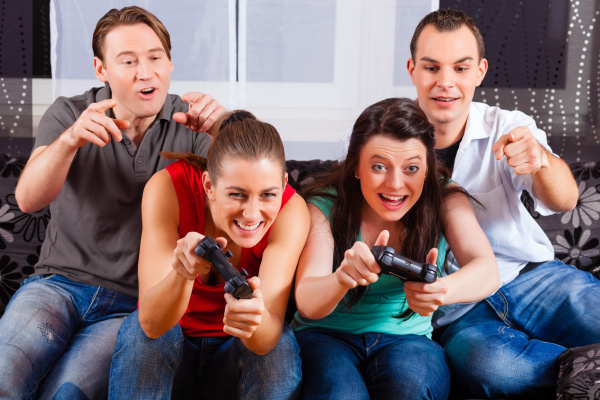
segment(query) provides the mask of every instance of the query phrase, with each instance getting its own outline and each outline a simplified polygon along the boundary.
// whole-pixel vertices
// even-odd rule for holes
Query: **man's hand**
[[[88,107],[80,116],[71,127],[64,132],[68,144],[74,148],[79,148],[89,142],[101,147],[103,147],[111,140],[111,136],[118,141],[122,141],[122,135],[120,129],[125,129],[130,126],[129,122],[124,120],[113,119],[105,115],[106,110],[116,106],[117,102],[113,99],[108,99],[95,103],[91,103]]]
[[[216,121],[223,115],[225,111],[223,106],[215,99],[210,95],[199,92],[190,92],[182,96],[182,100],[189,103],[189,109],[187,113],[179,112],[174,114],[173,118],[176,122],[184,124],[187,128],[199,132],[205,132],[211,135],[214,133],[211,129]]]
[[[547,167],[549,164],[547,151],[538,143],[529,128],[525,127],[517,127],[505,135],[502,135],[492,148],[497,160],[499,160],[506,155],[508,165],[512,167],[516,174],[521,175],[530,174],[534,174],[543,167]]]

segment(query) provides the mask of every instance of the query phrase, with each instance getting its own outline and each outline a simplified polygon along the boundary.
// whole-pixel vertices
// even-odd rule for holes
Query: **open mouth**
[[[141,93],[146,95],[151,94],[155,91],[155,88],[145,88],[140,91]]]
[[[235,224],[241,229],[245,231],[254,231],[263,223],[262,221],[257,223],[253,225],[247,225],[243,224],[236,220],[234,220]]]
[[[433,100],[441,102],[451,102],[459,99],[457,98],[433,98]]]
[[[406,196],[389,196],[379,193],[379,197],[386,203],[395,206],[400,205],[406,198]]]

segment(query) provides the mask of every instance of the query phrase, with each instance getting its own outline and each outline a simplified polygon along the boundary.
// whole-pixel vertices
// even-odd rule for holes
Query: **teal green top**
[[[423,317],[416,314],[406,321],[394,317],[409,308],[405,299],[404,282],[395,276],[387,275],[381,275],[377,282],[370,284],[358,303],[349,310],[341,301],[332,313],[322,319],[312,320],[301,316],[297,311],[291,326],[296,330],[312,327],[324,328],[354,334],[369,332],[402,335],[414,334],[430,337],[432,332],[431,317]],[[316,205],[325,215],[329,220],[334,201],[331,197],[315,197],[308,200],[312,204]],[[437,263],[438,269],[443,268],[446,249],[446,240],[442,235],[438,247],[438,256]],[[362,241],[362,234],[358,235],[357,241]]]

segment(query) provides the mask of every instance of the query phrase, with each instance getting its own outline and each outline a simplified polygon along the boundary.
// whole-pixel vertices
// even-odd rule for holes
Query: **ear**
[[[212,182],[209,174],[208,171],[204,171],[202,175],[202,184],[205,192],[208,198],[212,201],[215,199],[214,186]]]
[[[102,82],[107,82],[108,79],[106,75],[106,71],[103,65],[103,63],[98,57],[94,57],[94,68],[97,79]]]
[[[412,58],[409,58],[407,61],[407,70],[411,79],[412,83],[416,85],[415,83],[415,79],[414,75],[415,65]]]
[[[479,86],[482,82],[486,74],[488,68],[488,64],[487,60],[488,59],[482,58],[478,66],[478,72],[479,76],[478,77],[477,86]]]
[[[284,182],[283,187],[285,191],[285,188],[288,182],[288,174],[289,173],[285,172],[284,177]]]

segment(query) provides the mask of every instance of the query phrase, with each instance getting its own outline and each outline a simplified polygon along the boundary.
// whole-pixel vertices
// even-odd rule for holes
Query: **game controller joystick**
[[[392,247],[384,246],[373,246],[372,251],[378,264],[381,268],[381,274],[393,275],[405,281],[417,281],[429,283],[435,282],[437,278],[437,267],[431,264],[425,263],[421,264],[395,253],[395,251]]]
[[[230,250],[223,254],[223,250],[215,240],[215,239],[209,236],[205,236],[199,243],[195,250],[196,254],[208,261],[216,268],[225,281],[224,290],[228,293],[239,299],[247,299],[251,298],[253,294],[253,290],[248,283],[244,275],[248,275],[246,271],[242,268],[243,274],[233,267],[229,259],[233,255]]]

